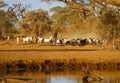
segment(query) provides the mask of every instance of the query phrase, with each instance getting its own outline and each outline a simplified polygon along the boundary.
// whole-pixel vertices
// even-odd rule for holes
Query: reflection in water
[[[48,79],[47,83],[77,83],[77,80],[74,78],[72,78],[68,77],[70,78],[64,77],[52,77]]]
[[[80,78],[72,77],[74,78],[68,77],[63,77],[65,76],[61,77],[62,76],[58,77],[54,77],[46,78],[47,79],[43,81],[45,82],[42,81],[38,83],[120,83],[120,78],[116,78],[112,77],[114,78],[109,77],[105,77],[104,80],[99,81],[93,80],[89,81],[87,80],[83,80]]]
[[[17,74],[6,74],[6,76],[2,75],[0,75],[0,83],[1,83],[5,80],[7,80],[7,83],[120,83],[120,71],[111,71],[113,72],[109,71],[92,71],[92,73],[96,74],[98,76],[103,78],[103,80],[97,80],[89,77],[88,80],[84,79],[83,80],[84,74],[80,74],[77,70],[75,73],[74,71],[74,75],[73,73],[72,75],[70,71],[68,75],[67,73],[69,72],[65,73],[66,72],[56,73],[55,75],[55,73],[47,75],[42,73],[43,72],[35,72],[37,73],[33,72],[35,73],[31,72],[26,72],[23,74],[15,73]]]
[[[88,80],[83,80],[83,83],[88,83]]]

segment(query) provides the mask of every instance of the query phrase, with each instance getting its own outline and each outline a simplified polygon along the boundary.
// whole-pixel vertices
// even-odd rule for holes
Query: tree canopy
[[[23,34],[26,35],[41,36],[47,32],[48,30],[49,32],[51,28],[51,24],[52,22],[49,17],[47,12],[42,10],[38,10],[34,11],[31,11],[26,13],[25,16],[22,21],[20,25],[20,29],[21,29]]]
[[[49,2],[56,1],[60,1],[64,3],[68,6],[71,6],[72,8],[80,11],[83,12],[84,16],[86,16],[86,13],[84,12],[89,12],[94,15],[98,15],[98,16],[102,14],[103,10],[107,8],[107,7],[111,7],[112,6],[113,7],[114,5],[117,9],[118,7],[118,11],[119,11],[119,7],[120,3],[119,0],[39,0],[42,1]],[[113,3],[115,4],[112,4]]]
[[[113,6],[113,3],[112,6],[107,3],[103,1],[93,0],[58,0],[56,1],[61,1],[67,4],[66,5],[64,8],[56,7],[51,9],[55,11],[55,12],[53,16],[54,21],[55,21],[52,25],[52,27],[56,28],[62,31],[67,29],[69,33],[73,32],[78,33],[76,32],[81,33],[83,29],[84,30],[90,34],[88,35],[95,34],[101,35],[101,37],[104,38],[106,37],[106,35],[109,40],[114,40],[115,34],[118,34],[118,30],[117,26],[119,26],[119,7],[117,7],[118,5]],[[55,1],[53,0],[45,0],[48,1]],[[99,30],[99,27],[103,27],[101,28]],[[66,27],[68,28],[65,28]],[[86,29],[88,30],[85,30]]]
[[[26,5],[27,6],[23,6],[19,3],[17,4],[13,4],[13,6],[8,8],[8,10],[6,11],[0,10],[0,39],[5,36],[7,35],[11,35],[17,33],[20,35],[25,36],[45,36],[49,35],[50,36],[54,30],[57,30],[59,34],[57,35],[60,37],[68,37],[72,38],[76,37],[99,38],[103,39],[107,41],[111,44],[115,44],[116,46],[116,40],[119,39],[120,39],[120,15],[120,10],[119,8],[120,4],[120,0],[41,0],[39,1],[44,1],[50,3],[52,3],[52,1],[59,1],[64,3],[67,4],[63,7],[58,6],[56,7],[51,8],[49,12],[39,9],[40,10],[35,10],[27,12],[26,11],[27,8],[30,8]],[[0,8],[3,7],[7,6],[8,5],[1,0],[0,3]],[[50,16],[49,13],[50,12],[54,13]],[[15,28],[16,23],[18,26],[18,28]]]
[[[96,36],[99,37],[110,40],[114,40],[116,38],[118,38],[120,29],[119,27],[120,25],[120,20],[119,22],[120,17],[120,13],[119,4],[116,0],[113,5],[113,2],[115,0],[41,0],[39,1],[44,1],[52,3],[52,1],[60,1],[66,4],[65,7],[59,7],[61,6],[54,7],[49,11],[54,13],[53,14],[52,16],[49,16],[48,11],[40,10],[35,10],[27,12],[26,11],[27,6],[24,7],[20,4],[13,4],[13,7],[9,7],[8,10],[9,11],[4,12],[6,14],[4,16],[2,12],[0,12],[0,13],[5,17],[0,17],[0,18],[4,20],[4,22],[1,21],[2,24],[0,25],[2,28],[1,27],[1,31],[3,27],[3,23],[5,25],[6,24],[12,27],[13,25],[19,21],[20,30],[22,35],[42,36],[45,34],[46,35],[50,33],[54,30],[58,30],[59,33],[65,35],[71,34],[75,36],[82,36],[82,34],[91,36],[92,37]],[[4,30],[8,30],[6,29],[4,28]],[[4,32],[6,31],[2,31],[0,32]],[[111,1],[113,1],[112,2],[108,2]],[[6,21],[5,19],[6,19],[8,20]],[[109,41],[111,42],[113,41]],[[20,17],[22,18],[19,18]]]
[[[13,32],[14,28],[14,24],[12,23],[15,21],[13,21],[8,18],[7,17],[7,12],[6,12],[2,10],[0,10],[0,38],[4,38],[2,37],[9,35],[10,36]]]
[[[81,3],[89,3],[90,2],[95,4],[96,3],[103,5],[105,4],[103,3],[110,4],[116,6],[120,6],[120,0],[39,0],[41,1],[45,1],[49,2],[54,1],[61,1],[67,4],[72,3],[78,4],[81,5]]]

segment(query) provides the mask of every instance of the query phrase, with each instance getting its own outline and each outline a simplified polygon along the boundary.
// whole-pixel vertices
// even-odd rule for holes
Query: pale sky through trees
[[[38,1],[40,0],[2,0],[9,5],[8,6],[8,7],[5,7],[4,10],[8,10],[6,9],[10,6],[12,6],[12,4],[15,4],[20,3],[24,6],[29,4],[30,6],[31,4],[31,8],[28,10],[32,10],[43,9],[48,11],[50,8],[57,6],[64,6],[65,4],[61,2],[56,2],[58,1],[54,2],[53,2],[50,4],[43,2]]]

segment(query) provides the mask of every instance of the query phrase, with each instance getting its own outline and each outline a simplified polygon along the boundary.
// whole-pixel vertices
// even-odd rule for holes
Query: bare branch
[[[9,5],[5,3],[1,0],[0,1],[0,8],[3,7],[7,6]]]

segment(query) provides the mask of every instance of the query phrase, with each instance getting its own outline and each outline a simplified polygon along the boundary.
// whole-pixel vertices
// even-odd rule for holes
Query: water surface
[[[49,73],[45,74],[44,72],[38,71],[36,72],[23,72],[11,73],[1,74],[0,77],[0,83],[5,80],[7,80],[7,83],[120,83],[120,71],[91,71],[92,74],[91,77],[88,78],[88,80],[83,80],[83,76],[85,75],[82,71],[66,72],[68,71],[62,72],[55,72],[51,73],[47,74]],[[97,78],[100,78],[98,77],[102,78],[102,80],[98,80]]]

